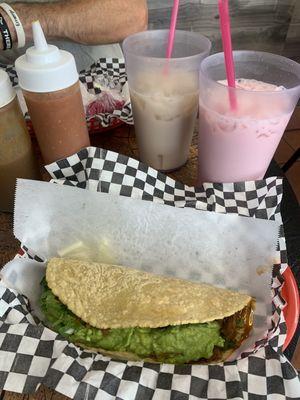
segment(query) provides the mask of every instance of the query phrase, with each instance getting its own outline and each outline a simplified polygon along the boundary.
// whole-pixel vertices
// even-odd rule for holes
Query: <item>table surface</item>
[[[290,186],[286,180],[284,183],[284,193],[282,210],[286,236],[291,238],[288,242],[288,252],[291,256],[290,263],[293,267],[294,273],[300,282],[299,262],[300,260],[300,253],[299,236],[298,232],[300,224],[300,215],[298,203]],[[136,158],[138,158],[138,151],[133,128],[126,125],[123,125],[110,132],[99,133],[91,136],[91,145],[108,149]],[[20,244],[13,236],[13,218],[12,214],[4,213],[0,212],[0,266],[2,266],[15,256]],[[173,173],[167,174],[171,177],[188,185],[194,185],[196,180],[197,158],[197,154],[196,135],[195,134],[190,151],[189,159],[186,165]],[[35,395],[24,395],[3,391],[0,397],[0,400],[65,400],[68,398],[42,386],[41,386]],[[291,357],[291,352],[295,353],[293,361],[294,365],[300,368],[299,357],[300,345],[295,352],[295,342],[287,355]],[[273,164],[268,171],[268,175],[282,175],[281,171],[277,166]],[[41,168],[42,175],[44,180],[49,180],[47,173]],[[35,145],[36,150],[38,155],[37,145]]]

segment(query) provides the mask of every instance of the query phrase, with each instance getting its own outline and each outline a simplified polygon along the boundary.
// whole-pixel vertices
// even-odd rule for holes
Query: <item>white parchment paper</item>
[[[107,262],[129,266],[156,273],[207,283],[247,293],[256,298],[256,307],[254,319],[254,328],[249,338],[239,350],[239,353],[252,345],[266,333],[271,315],[271,293],[270,288],[272,265],[280,262],[276,248],[279,226],[277,222],[202,211],[189,208],[178,208],[135,199],[95,192],[43,182],[24,180],[18,180],[15,207],[14,234],[19,240],[38,255],[46,259],[56,256]],[[43,273],[44,265],[26,260],[17,260],[9,263],[2,272],[3,281],[6,285],[14,288],[29,298],[33,308],[39,314],[37,306],[39,293],[38,283]]]

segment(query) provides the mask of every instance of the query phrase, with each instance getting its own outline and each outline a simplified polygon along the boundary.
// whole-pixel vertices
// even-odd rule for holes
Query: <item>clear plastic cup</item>
[[[300,92],[300,64],[281,56],[263,52],[245,51],[234,51],[234,58],[236,73],[236,78],[241,80],[241,85],[246,84],[254,86],[248,90],[237,88],[230,88],[218,82],[226,79],[223,52],[207,57],[200,65],[200,75],[198,161],[198,184],[205,182],[232,182],[262,179],[264,176],[297,103]],[[231,107],[230,96],[236,98],[236,110]],[[259,84],[255,80],[277,86],[272,88]]]
[[[140,157],[142,161],[159,170],[166,171],[177,169],[187,162],[198,107],[199,93],[199,69],[201,60],[209,54],[211,43],[207,38],[197,33],[176,30],[172,59],[165,59],[168,36],[168,30],[156,30],[138,33],[128,37],[124,40],[123,45],[136,134]]]

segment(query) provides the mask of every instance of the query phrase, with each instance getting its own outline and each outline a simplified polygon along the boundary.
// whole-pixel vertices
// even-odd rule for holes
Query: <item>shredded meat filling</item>
[[[239,347],[243,341],[247,338],[252,327],[253,303],[251,302],[242,310],[229,317],[223,318],[225,319],[218,321],[221,325],[221,334],[225,340],[225,347],[221,348],[216,346],[214,348],[213,355],[208,359],[202,359],[194,363],[198,363],[199,361],[207,363],[216,362],[222,360],[224,352],[228,351],[228,355],[233,351]]]

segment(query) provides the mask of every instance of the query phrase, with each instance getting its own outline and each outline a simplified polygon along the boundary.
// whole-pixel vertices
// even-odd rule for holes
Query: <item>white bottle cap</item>
[[[66,51],[58,49],[56,46],[47,44],[44,34],[39,21],[34,21],[32,25],[34,46],[27,49],[26,54],[21,56],[15,61],[15,65],[19,80],[19,84],[21,88],[28,91],[41,93],[46,92],[52,92],[70,87],[77,82],[79,77],[76,67],[75,60],[72,54]]]
[[[0,69],[0,108],[1,108],[8,104],[13,100],[16,95],[16,93],[11,84],[8,74],[4,71]]]

